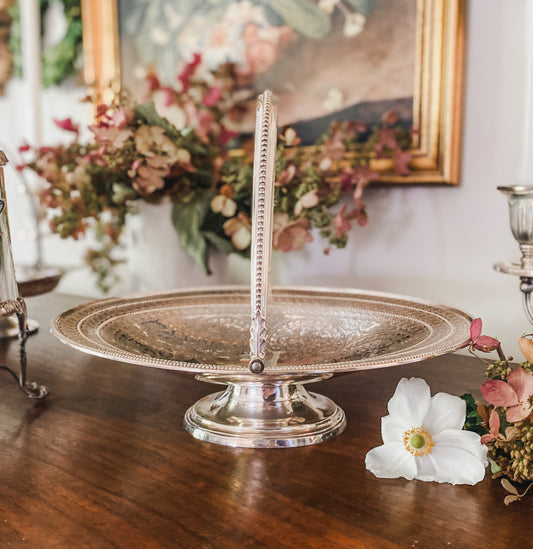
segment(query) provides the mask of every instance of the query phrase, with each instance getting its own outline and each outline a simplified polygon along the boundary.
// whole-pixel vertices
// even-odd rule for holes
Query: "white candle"
[[[525,5],[525,16],[524,26],[525,38],[524,42],[525,46],[525,91],[523,115],[523,121],[522,142],[519,168],[517,174],[517,182],[522,185],[533,185],[533,0],[526,0]]]
[[[39,0],[19,0],[21,35],[22,61],[22,75],[25,83],[27,103],[29,107],[26,111],[26,128],[28,128],[27,139],[35,146],[40,146],[42,142],[42,97],[41,42]]]

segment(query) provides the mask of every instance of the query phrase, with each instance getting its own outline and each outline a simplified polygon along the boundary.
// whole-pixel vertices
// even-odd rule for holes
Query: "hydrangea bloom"
[[[415,378],[402,378],[399,383],[393,396],[388,403],[389,415],[382,418],[382,437],[384,444],[369,451],[366,457],[366,467],[379,478],[394,478],[403,477],[409,480],[413,479],[460,484],[475,484],[483,479],[488,462],[486,456],[487,448],[481,444],[479,435],[469,431],[462,430],[465,420],[466,404],[461,398],[444,393],[439,393],[431,397],[429,387],[423,379]]]

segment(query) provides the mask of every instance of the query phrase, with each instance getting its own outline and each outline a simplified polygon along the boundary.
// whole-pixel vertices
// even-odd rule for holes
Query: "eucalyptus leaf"
[[[513,502],[519,500],[519,497],[515,495],[509,495],[504,498],[504,504],[507,505],[508,505]]]
[[[331,31],[331,19],[329,15],[319,8],[317,4],[312,3],[307,0],[261,0],[262,4],[269,7],[275,12],[290,26],[297,32],[304,36],[314,39],[321,39],[328,35]]]
[[[153,102],[147,102],[135,106],[135,113],[146,123],[151,126],[159,126],[163,128],[166,134],[170,137],[176,137],[180,135],[177,129],[165,119],[160,116],[157,112]]]
[[[346,0],[347,3],[353,7],[360,13],[364,15],[368,15],[375,7],[375,0]]]
[[[230,241],[223,237],[212,231],[203,231],[202,233],[209,242],[216,248],[223,253],[227,255],[235,251],[233,246]]]
[[[518,492],[516,487],[508,480],[508,479],[505,478],[501,479],[501,484],[505,490],[509,492],[518,496]]]
[[[211,274],[208,264],[208,242],[201,230],[203,224],[210,207],[210,203],[213,196],[211,193],[202,193],[195,196],[189,203],[185,204],[180,201],[173,202],[172,217],[172,221],[181,245],[194,262],[202,268],[206,274]]]

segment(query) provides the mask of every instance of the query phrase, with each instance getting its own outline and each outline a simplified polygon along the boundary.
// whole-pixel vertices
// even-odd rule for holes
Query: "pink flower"
[[[223,146],[227,145],[228,142],[232,139],[239,135],[239,133],[235,131],[227,129],[224,125],[220,125],[220,131],[217,137],[218,142]]]
[[[137,170],[137,177],[133,183],[133,187],[141,194],[150,194],[155,191],[163,188],[165,184],[164,177],[168,176],[169,170],[167,163],[160,157],[152,157],[147,159],[147,164],[139,166]]]
[[[257,76],[267,71],[276,61],[278,53],[276,45],[267,40],[260,40],[248,46],[245,51],[245,56],[248,67],[248,74],[252,76]]]
[[[128,106],[124,107],[120,107],[116,109],[113,113],[111,117],[112,122],[118,129],[122,129],[132,121],[134,117],[134,112],[133,108]]]
[[[394,153],[393,159],[395,163],[397,171],[402,175],[405,176],[409,175],[411,173],[408,164],[412,160],[413,156],[408,152],[398,148]]]
[[[338,130],[333,133],[331,137],[326,140],[322,148],[322,156],[325,158],[330,158],[332,161],[341,160],[343,159],[346,149],[343,139],[343,135],[341,131]]]
[[[301,249],[306,243],[314,240],[309,231],[310,223],[307,218],[300,218],[293,222],[289,222],[289,216],[285,213],[278,213],[274,215],[273,242],[273,247],[282,251],[287,252],[292,250],[297,251]]]
[[[209,135],[212,131],[214,127],[214,122],[213,115],[209,112],[199,112],[198,115],[198,121],[195,126],[194,130],[199,139],[203,142],[207,144],[209,143]]]
[[[500,344],[498,340],[494,338],[487,336],[481,335],[482,327],[482,322],[480,318],[477,318],[472,321],[470,328],[470,336],[471,338],[470,342],[470,346],[483,352],[490,352],[499,348]]]
[[[161,88],[161,84],[159,80],[156,75],[152,72],[149,72],[147,76],[146,75],[146,80],[150,91],[152,92]]]
[[[214,107],[222,97],[222,92],[219,86],[213,86],[209,91],[207,95],[203,99],[203,104],[209,107]]]
[[[284,186],[292,180],[296,174],[296,166],[292,162],[287,165],[285,169],[280,172],[277,179],[275,183],[276,186],[280,187]]]
[[[193,60],[185,65],[180,74],[178,74],[177,78],[182,84],[182,90],[184,93],[188,91],[190,84],[190,79],[194,73],[197,67],[201,63],[202,59],[200,54],[196,53],[193,56]]]
[[[344,192],[348,191],[354,185],[358,187],[358,195],[359,199],[363,190],[370,182],[379,178],[379,173],[365,166],[360,166],[354,169],[350,167],[344,168],[340,176],[341,187]]]
[[[105,104],[98,104],[96,108],[96,118],[100,118],[102,116],[106,114],[109,109],[109,106]]]
[[[499,432],[500,428],[500,421],[498,413],[493,409],[490,415],[489,422],[489,430],[490,430],[489,434],[486,434],[481,437],[481,443],[486,444],[497,438],[501,436]]]
[[[355,209],[347,213],[346,210],[348,205],[344,204],[334,218],[334,227],[337,238],[342,238],[343,235],[351,229],[351,220],[355,220],[360,226],[366,225],[368,218],[365,205],[361,200],[357,200]]]
[[[79,125],[74,123],[73,122],[71,118],[67,118],[62,120],[54,119],[54,124],[58,127],[63,130],[72,132],[78,134],[79,130]]]
[[[395,135],[393,130],[389,128],[381,128],[378,137],[378,141],[375,147],[375,150],[378,155],[383,155],[384,149],[388,149],[392,151],[396,150],[398,146]]]
[[[494,440],[509,441],[513,439],[520,431],[517,427],[513,426],[508,426],[505,430],[505,436],[500,431],[500,418],[498,414],[494,408],[491,412],[489,420],[489,432],[481,437],[481,443],[486,445]]]
[[[102,124],[94,125],[89,126],[89,130],[93,133],[96,143],[103,146],[110,146],[115,149],[119,149],[123,147],[125,143],[132,135],[131,131],[124,129],[122,130],[115,126],[109,126]]]
[[[31,148],[29,144],[25,142],[24,144],[18,147],[18,151],[21,153],[29,151]]]
[[[361,226],[365,226],[368,221],[368,216],[366,212],[366,207],[362,200],[354,200],[355,208],[352,213],[353,217],[357,222]]]
[[[339,212],[335,215],[334,222],[334,227],[337,238],[341,238],[350,230],[352,226],[350,222],[350,216],[346,214],[347,205],[345,203],[341,208]]]
[[[159,126],[140,126],[137,130],[134,137],[137,150],[142,154],[147,157],[164,155],[167,163],[171,164],[178,161],[185,163],[190,161],[190,154],[183,149],[178,149],[174,143],[166,136],[163,128]],[[183,157],[183,153],[187,153],[186,158]]]
[[[483,383],[481,390],[484,398],[491,404],[495,406],[501,406],[506,408],[506,418],[510,423],[521,421],[529,416],[532,410],[531,402],[531,398],[533,394],[533,375],[522,368],[517,368],[510,373],[507,378],[507,382],[500,380],[488,380]]]

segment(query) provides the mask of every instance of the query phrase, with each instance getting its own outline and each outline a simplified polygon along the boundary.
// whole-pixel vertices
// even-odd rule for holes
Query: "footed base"
[[[272,379],[267,376],[240,376],[240,379],[224,379],[214,376],[197,376],[200,379],[229,385],[225,391],[209,395],[201,399],[187,411],[184,420],[185,429],[196,438],[208,442],[235,447],[268,448],[294,447],[320,443],[341,433],[345,429],[346,423],[344,411],[327,397],[307,391],[302,384],[330,377],[330,375],[307,377],[298,380],[281,378]]]

